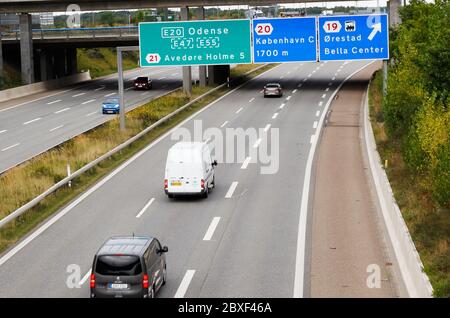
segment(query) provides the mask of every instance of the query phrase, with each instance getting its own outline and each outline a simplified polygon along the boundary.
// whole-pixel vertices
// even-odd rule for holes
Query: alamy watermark
[[[202,120],[194,120],[194,124],[193,135],[189,129],[182,127],[173,131],[171,135],[171,140],[175,141],[194,142],[192,141],[202,142],[207,141],[215,160],[219,163],[242,163],[249,158],[249,163],[260,163],[260,174],[274,174],[278,172],[279,168],[279,129],[277,128],[234,128],[226,127],[225,132],[217,127],[211,127],[203,130]]]

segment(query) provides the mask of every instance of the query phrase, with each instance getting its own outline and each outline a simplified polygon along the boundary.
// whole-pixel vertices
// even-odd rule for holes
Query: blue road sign
[[[317,61],[316,46],[316,21],[315,17],[306,17],[304,18],[286,18],[264,19],[257,19],[253,20],[253,55],[255,63],[274,62]]]
[[[335,16],[319,17],[318,29],[319,35],[319,58],[321,61],[334,60],[356,60],[379,59],[389,59],[388,32],[388,19],[386,14],[378,14],[376,15]]]

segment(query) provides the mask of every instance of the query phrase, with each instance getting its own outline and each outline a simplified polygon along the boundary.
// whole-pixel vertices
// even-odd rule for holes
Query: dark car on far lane
[[[134,88],[137,90],[141,89],[145,89],[148,90],[152,88],[152,80],[147,77],[137,77],[134,81]]]
[[[166,270],[167,270],[165,253],[169,252],[166,246],[163,247],[157,239],[152,237],[139,237],[132,236],[128,237],[113,237],[107,240],[99,250],[94,258],[90,280],[90,298],[154,298],[159,289],[166,283]]]

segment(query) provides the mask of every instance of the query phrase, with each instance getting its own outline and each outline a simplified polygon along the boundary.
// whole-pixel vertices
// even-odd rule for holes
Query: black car
[[[169,252],[166,246],[162,247],[160,243],[156,238],[148,237],[113,237],[106,241],[96,254],[94,259],[90,281],[90,297],[107,298],[125,297],[132,298],[154,298],[159,289],[166,283],[166,262],[165,253]]]
[[[138,90],[139,89],[144,89],[148,90],[152,88],[152,80],[151,80],[147,77],[137,77],[134,81],[134,88]]]

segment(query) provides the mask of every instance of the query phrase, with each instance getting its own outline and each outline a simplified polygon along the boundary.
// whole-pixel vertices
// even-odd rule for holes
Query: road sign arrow
[[[375,37],[376,33],[380,32],[381,34],[382,28],[380,21],[379,23],[373,24],[372,29],[372,31],[368,37],[368,40],[373,41],[371,40]]]

